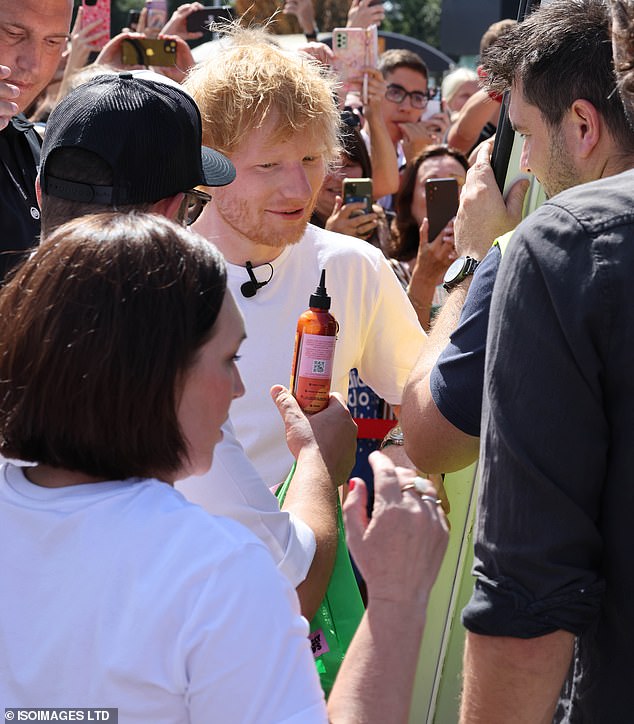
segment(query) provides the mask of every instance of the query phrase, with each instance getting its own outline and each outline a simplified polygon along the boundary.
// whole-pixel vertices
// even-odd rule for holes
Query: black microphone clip
[[[253,266],[251,262],[247,260],[246,265],[247,274],[248,274],[250,280],[242,284],[240,288],[241,294],[246,298],[250,298],[254,296],[260,288],[264,287],[271,281],[274,269],[270,263],[268,265],[271,270],[270,278],[261,282],[257,279],[253,272]]]

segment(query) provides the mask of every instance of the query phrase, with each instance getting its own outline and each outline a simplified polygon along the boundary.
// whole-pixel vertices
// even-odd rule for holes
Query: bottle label
[[[332,372],[332,363],[334,355],[336,337],[304,333],[301,338],[298,358],[295,389],[294,394],[303,410],[310,413],[319,411],[327,406]]]
[[[332,374],[332,362],[334,355],[336,337],[303,333],[301,340],[301,346],[299,358],[298,372],[299,376],[304,377],[318,379],[330,379]]]

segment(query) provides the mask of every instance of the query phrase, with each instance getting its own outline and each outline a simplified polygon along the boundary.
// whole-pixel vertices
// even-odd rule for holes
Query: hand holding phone
[[[129,65],[156,66],[161,67],[174,66],[176,63],[176,58],[177,46],[176,41],[172,39],[138,37],[140,38],[125,38],[121,44],[121,55],[123,65]]]
[[[95,30],[91,35],[97,36],[91,42],[95,49],[101,50],[110,38],[111,9],[110,6],[110,0],[82,0],[82,29],[95,23],[97,23]]]
[[[433,242],[452,218],[456,215],[459,205],[458,181],[454,178],[433,178],[426,180],[425,191],[427,211],[427,217],[429,222],[428,237],[428,243]]]
[[[333,65],[343,83],[347,85],[352,85],[361,81],[362,100],[365,105],[368,101],[367,94],[367,75],[363,74],[363,69],[367,67],[376,67],[378,60],[378,36],[376,24],[366,28],[334,28],[332,35],[332,48],[334,56]]]
[[[343,192],[343,204],[346,205],[352,203],[362,202],[366,205],[364,209],[353,212],[350,216],[351,218],[367,214],[372,213],[372,178],[345,178],[343,181],[342,194]]]
[[[218,6],[204,7],[189,14],[186,19],[186,25],[187,31],[191,33],[200,32],[210,32],[210,26],[221,21],[231,21],[233,18],[233,12],[230,5]]]

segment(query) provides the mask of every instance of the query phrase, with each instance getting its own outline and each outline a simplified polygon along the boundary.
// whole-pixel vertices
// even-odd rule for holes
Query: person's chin
[[[311,215],[304,214],[292,219],[282,219],[275,224],[275,232],[272,227],[264,244],[275,247],[292,245],[298,243],[304,234]]]

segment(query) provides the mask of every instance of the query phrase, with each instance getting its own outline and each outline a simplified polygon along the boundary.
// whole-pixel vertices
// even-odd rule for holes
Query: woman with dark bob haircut
[[[43,242],[0,291],[0,451],[26,462],[0,464],[0,643],[0,700],[5,707],[117,707],[120,724],[218,724],[291,722],[406,721],[427,603],[446,545],[448,532],[433,489],[381,455],[374,461],[380,513],[369,524],[364,514],[366,497],[363,481],[351,487],[344,510],[351,533],[351,547],[368,581],[373,625],[364,616],[330,695],[327,711],[296,590],[278,570],[266,545],[236,521],[210,515],[173,489],[174,480],[208,471],[232,399],[245,392],[235,362],[244,334],[243,320],[226,286],[224,261],[212,243],[159,216],[132,213],[86,216],[60,227]],[[344,425],[353,427],[342,403],[334,395],[327,409],[308,420],[286,389],[272,388],[287,427],[289,446],[300,464],[316,459],[312,476],[328,475],[320,444],[345,447]],[[410,567],[401,565],[412,547],[422,558]],[[321,439],[313,429],[319,416],[331,439]],[[384,590],[394,596],[392,606],[381,598]],[[399,627],[400,613],[411,623]],[[386,686],[377,688],[375,674]]]
[[[187,452],[175,405],[176,386],[205,343],[211,338],[226,293],[225,262],[212,244],[202,243],[155,216],[88,216],[53,235],[19,271],[0,297],[0,450],[5,456],[113,479],[135,476],[171,475],[186,465]]]

